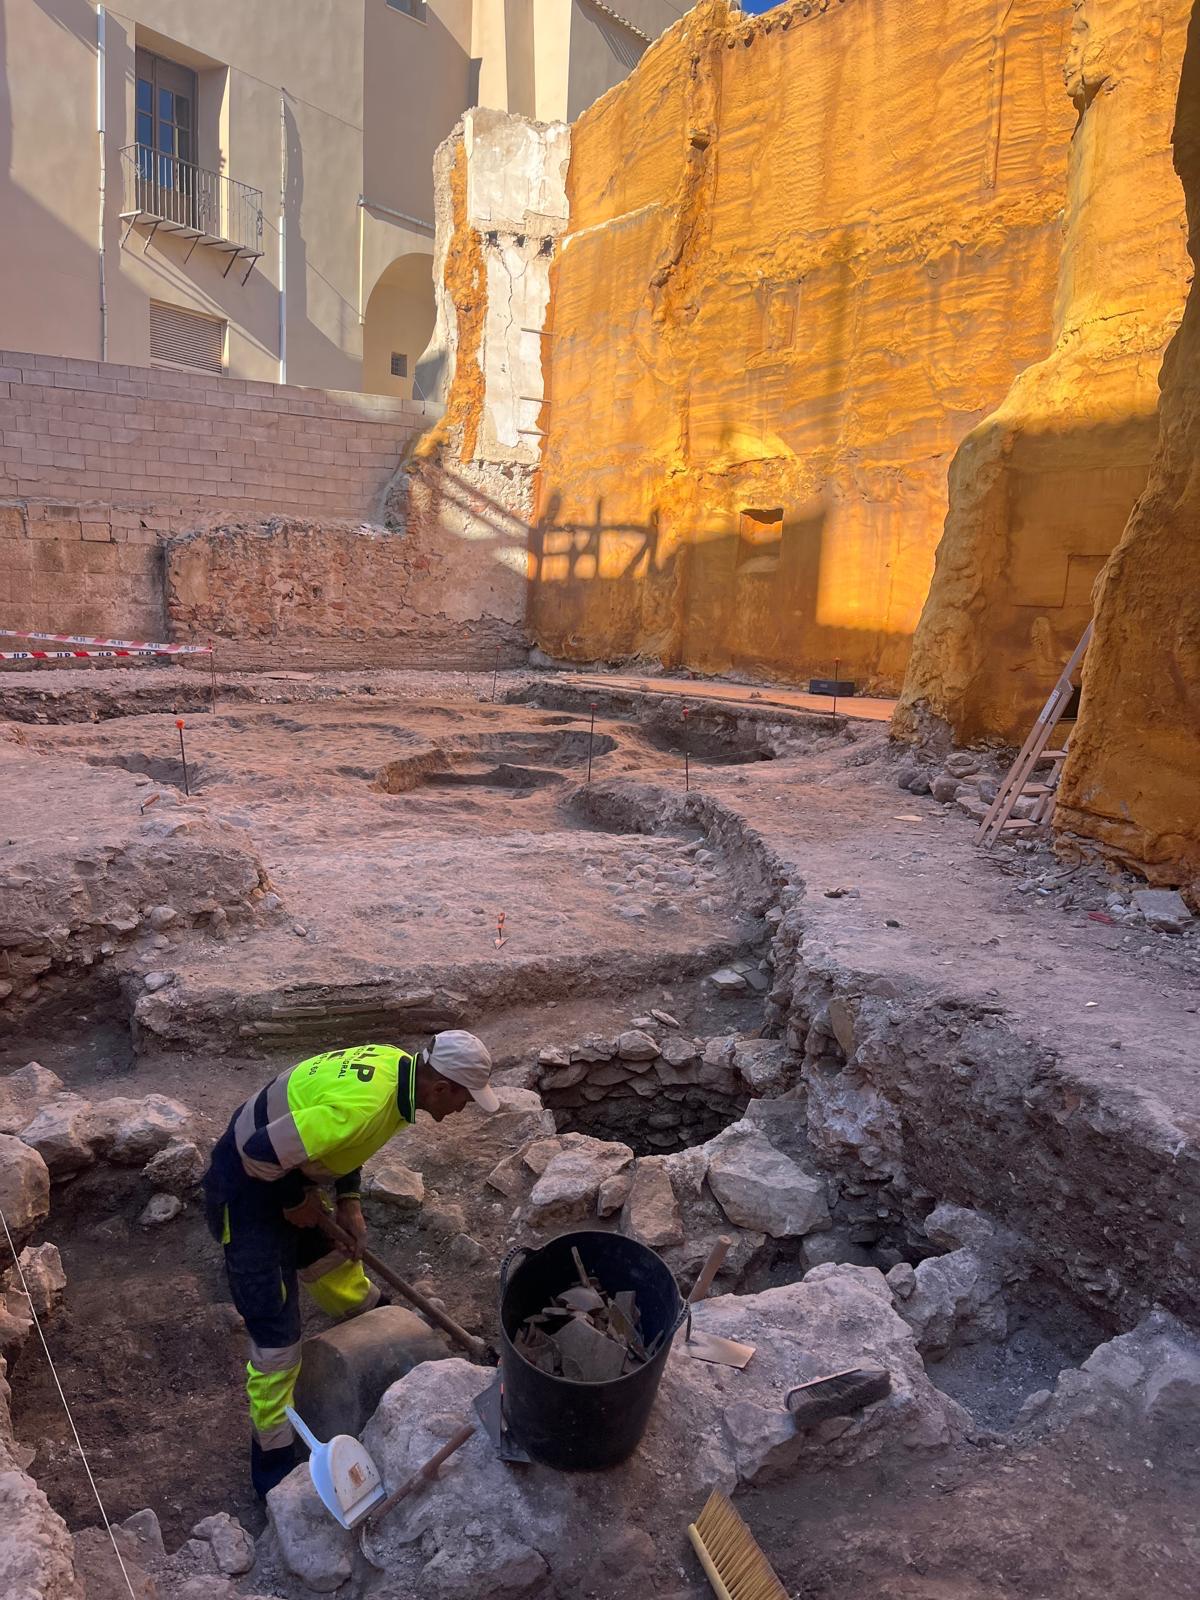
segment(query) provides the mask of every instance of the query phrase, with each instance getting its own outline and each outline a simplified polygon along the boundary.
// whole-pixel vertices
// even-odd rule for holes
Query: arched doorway
[[[377,281],[365,308],[363,334],[363,390],[405,398],[414,397],[413,385],[417,362],[429,341],[436,320],[432,274],[433,260],[430,254],[414,253],[399,257],[386,268]]]

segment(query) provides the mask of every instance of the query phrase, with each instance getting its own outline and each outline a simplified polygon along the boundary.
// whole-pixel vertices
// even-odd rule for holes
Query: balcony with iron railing
[[[227,276],[236,261],[248,261],[243,283],[263,253],[263,215],[261,191],[214,171],[207,170],[141,143],[122,149],[123,199],[121,218],[127,225],[124,244],[136,227],[148,230],[143,252],[148,249],[158,232],[170,233],[190,241],[185,262],[199,245],[229,255],[223,276]]]

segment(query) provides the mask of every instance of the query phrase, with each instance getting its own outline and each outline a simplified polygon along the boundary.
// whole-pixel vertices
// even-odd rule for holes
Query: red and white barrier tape
[[[145,641],[134,641],[111,638],[98,638],[0,628],[0,636],[52,642],[111,648],[115,653],[154,654],[164,655],[177,654],[208,654],[212,652],[212,645],[167,644]],[[95,653],[95,652],[64,652],[64,655]],[[10,659],[23,657],[10,654],[4,657]]]
[[[159,656],[166,653],[158,649],[146,648],[142,649],[110,649],[55,651],[26,651],[0,652],[0,660],[60,660],[98,657],[102,658]]]

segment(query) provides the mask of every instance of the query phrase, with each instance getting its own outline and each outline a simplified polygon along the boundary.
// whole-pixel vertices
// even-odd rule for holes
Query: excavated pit
[[[214,775],[203,824],[263,849],[280,909],[217,920],[198,903],[180,923],[117,933],[86,969],[60,965],[3,1043],[0,1071],[36,1056],[85,1094],[169,1093],[195,1110],[202,1143],[216,1136],[235,1103],[279,1067],[367,1028],[415,1042],[420,1030],[454,1021],[485,1034],[512,1089],[537,1090],[556,1131],[628,1146],[637,1160],[689,1156],[753,1119],[827,1187],[830,1222],[794,1238],[767,1238],[723,1217],[708,1189],[667,1258],[686,1288],[707,1228],[736,1236],[736,1264],[719,1286],[747,1296],[796,1284],[832,1261],[886,1273],[902,1317],[906,1268],[941,1286],[916,1317],[929,1379],[960,1405],[1017,1479],[1032,1471],[1024,1442],[1059,1374],[1141,1316],[1157,1293],[1186,1313],[1195,1282],[1169,1216],[1131,1239],[1139,1183],[1151,1210],[1192,1206],[1187,1161],[1163,1164],[1133,1121],[1105,1123],[1093,1101],[1081,1122],[1038,1034],[955,970],[929,991],[930,959],[911,977],[895,973],[893,924],[915,919],[921,866],[886,794],[870,819],[861,786],[881,758],[868,741],[817,728],[812,748],[762,750],[763,711],[725,749],[715,742],[699,792],[682,789],[668,735],[611,719],[595,734],[591,785],[579,714],[529,724],[530,708],[434,706],[388,719],[342,704],[214,719],[200,748]],[[102,1165],[56,1186],[45,1236],[63,1250],[69,1298],[47,1331],[113,1517],[153,1504],[173,1546],[201,1516],[227,1508],[257,1533],[263,1523],[243,1481],[242,1340],[194,1194],[177,1219],[153,1230],[139,1222],[151,1190],[139,1172]],[[515,1198],[487,1183],[505,1153],[455,1143],[453,1159],[419,1139],[395,1153],[422,1172],[426,1198],[412,1214],[369,1195],[370,1222],[382,1252],[485,1337],[494,1330],[494,1261],[530,1230],[531,1171]],[[95,1520],[42,1357],[28,1344],[11,1371],[18,1434],[39,1450],[33,1473],[72,1527]],[[152,747],[137,729],[107,723],[102,736],[77,725],[43,734],[50,754],[169,784],[138,761]],[[419,915],[485,858],[512,868],[472,921]],[[853,1469],[884,1523],[926,1467]],[[945,1201],[992,1218],[984,1250],[925,1232]],[[411,944],[370,947],[388,977],[364,976],[347,930],[395,922]],[[833,815],[876,830],[873,851],[829,866]],[[771,1531],[798,1493],[790,1479],[751,1491],[755,1525]],[[522,898],[541,879],[564,921],[535,933]],[[895,859],[916,864],[895,890],[907,900],[869,904]],[[814,838],[788,854],[781,824],[812,813]],[[947,1449],[938,1470],[972,1483],[969,1456]],[[390,873],[420,895],[394,911],[384,886]],[[726,966],[746,980],[742,992],[720,993],[711,978]],[[547,808],[515,835],[506,806]],[[501,893],[512,942],[492,944]],[[656,1054],[643,1057],[624,1034],[650,1032]],[[356,1572],[341,1592],[372,1595],[369,1577]],[[359,847],[371,873],[351,895]],[[826,1473],[804,1478],[819,1503]],[[326,909],[340,884],[346,917]]]

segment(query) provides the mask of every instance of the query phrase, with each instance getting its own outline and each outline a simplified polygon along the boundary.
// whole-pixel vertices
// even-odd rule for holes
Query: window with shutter
[[[226,322],[174,305],[152,301],[150,305],[150,365],[192,369],[218,375],[222,375],[226,327]]]

